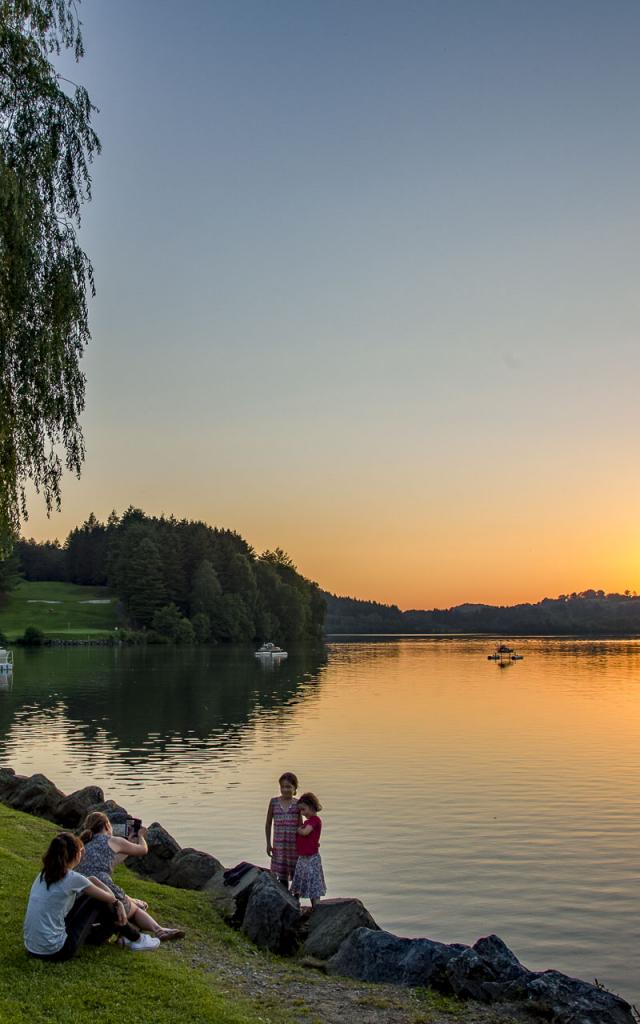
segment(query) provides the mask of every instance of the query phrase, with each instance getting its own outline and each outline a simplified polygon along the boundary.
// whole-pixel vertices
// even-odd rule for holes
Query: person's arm
[[[121,837],[109,836],[109,846],[112,851],[118,855],[122,855],[123,859],[128,856],[139,857],[148,854],[148,846],[146,841],[147,829],[142,825],[135,842]]]
[[[114,908],[117,918],[119,924],[124,925],[127,921],[127,917],[126,912],[122,903],[109,888],[93,876],[89,876],[90,880],[88,885],[82,889],[82,893],[109,904]]]
[[[313,826],[307,824],[301,826],[297,828],[297,832],[299,835],[306,836],[310,834],[313,830]]]
[[[89,880],[94,887],[98,887],[106,892],[113,894],[112,890],[102,881],[95,876],[87,876]]]
[[[270,800],[268,807],[267,815],[265,824],[266,844],[266,849],[267,855],[271,857],[273,853],[273,848],[271,840],[272,825],[273,819],[273,812],[272,803]]]

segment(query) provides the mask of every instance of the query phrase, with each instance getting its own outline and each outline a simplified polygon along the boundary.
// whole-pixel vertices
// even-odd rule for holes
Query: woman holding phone
[[[131,949],[152,949],[159,945],[158,940],[141,934],[127,919],[122,903],[110,889],[95,877],[86,877],[77,870],[84,853],[83,844],[74,834],[62,832],[53,838],[43,858],[43,865],[31,888],[24,923],[24,943],[29,955],[38,959],[57,962],[69,960],[84,943],[99,944],[105,942],[115,932],[120,934]]]
[[[114,836],[111,822],[107,815],[96,810],[87,816],[80,837],[85,846],[85,854],[78,869],[82,874],[95,876],[105,884],[121,900],[128,920],[141,930],[152,934],[162,942],[184,937],[185,930],[177,928],[164,928],[149,914],[147,904],[143,901],[129,897],[112,879],[113,868],[130,856],[139,857],[148,854],[148,847],[146,841],[147,829],[141,825],[131,838]]]

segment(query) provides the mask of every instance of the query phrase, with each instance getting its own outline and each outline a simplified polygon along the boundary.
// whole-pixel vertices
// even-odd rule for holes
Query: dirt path
[[[282,1007],[288,1010],[290,1021],[299,1024],[520,1024],[525,1021],[531,1024],[531,1017],[511,1008],[488,1007],[443,996],[425,989],[409,989],[396,986],[372,984],[328,976],[316,970],[278,959],[254,950],[222,949],[217,943],[214,949],[207,945],[194,952],[193,948],[182,953],[193,965],[215,976],[216,987],[231,996],[241,995],[264,1008],[264,1024],[283,1024]]]

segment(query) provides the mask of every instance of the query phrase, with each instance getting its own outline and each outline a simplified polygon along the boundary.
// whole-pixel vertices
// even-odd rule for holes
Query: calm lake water
[[[526,659],[503,669],[485,658],[493,644],[485,639],[373,638],[332,642],[320,651],[294,650],[286,663],[267,668],[247,650],[78,649],[17,652],[13,684],[0,692],[0,761],[21,773],[43,772],[67,792],[93,781],[147,821],[160,820],[182,845],[209,850],[228,866],[244,859],[266,864],[263,819],[281,771],[294,770],[324,803],[323,862],[331,896],[359,895],[381,925],[397,933],[472,943],[478,936],[496,931],[531,969],[553,967],[592,981],[594,977],[633,1001],[640,1002],[640,915],[638,794],[640,778],[640,641],[534,640],[517,643]]]

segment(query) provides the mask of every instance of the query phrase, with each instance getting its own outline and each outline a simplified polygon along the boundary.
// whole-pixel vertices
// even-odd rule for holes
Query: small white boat
[[[13,671],[13,652],[0,648],[0,676],[11,676]]]
[[[258,658],[273,659],[271,658],[282,659],[288,657],[288,652],[270,642],[262,645],[258,650],[254,652],[254,656]]]

